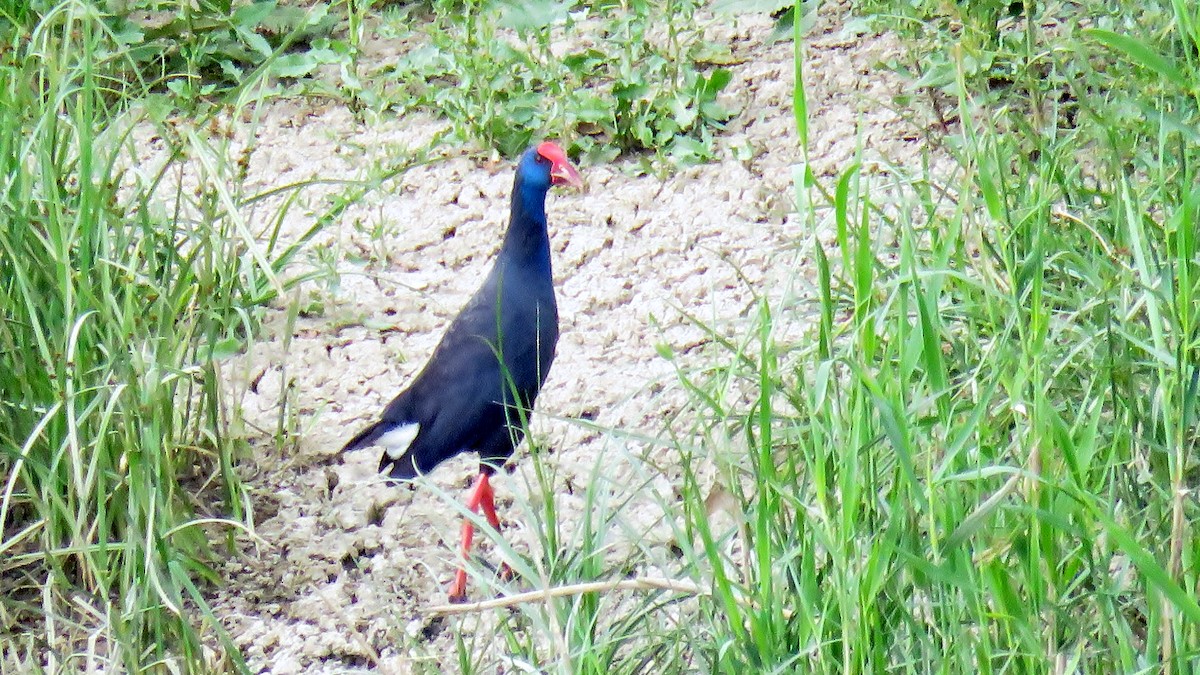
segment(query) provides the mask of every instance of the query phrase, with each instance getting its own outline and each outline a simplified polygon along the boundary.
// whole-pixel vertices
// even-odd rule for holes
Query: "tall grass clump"
[[[709,621],[724,628],[704,653],[710,669],[831,672],[1192,672],[1200,652],[1195,489],[1200,331],[1196,316],[1200,254],[1195,244],[1200,201],[1195,19],[1178,4],[1157,25],[1143,14],[1115,17],[1121,33],[1103,29],[1045,36],[1048,15],[1006,24],[989,14],[984,22],[1002,32],[990,43],[1012,74],[1008,85],[973,74],[961,46],[948,38],[920,44],[923,63],[930,49],[958,67],[943,93],[954,95],[954,133],[930,145],[957,161],[953,176],[895,166],[879,177],[848,166],[830,190],[829,206],[801,213],[813,226],[833,226],[837,245],[811,249],[820,310],[809,342],[796,345],[775,338],[782,311],[765,305],[754,325],[761,338],[714,377],[688,376],[707,430],[732,425],[748,449],[726,459],[725,484],[743,518],[732,550],[710,529],[699,483],[683,499],[715,583]],[[717,405],[731,374],[756,395],[741,409]],[[1058,25],[1073,25],[1092,8],[1056,6]],[[1162,26],[1178,28],[1164,40]]]
[[[798,216],[811,231],[781,263],[797,270],[791,282],[758,290],[759,301],[733,331],[708,323],[709,349],[668,355],[692,401],[644,456],[645,484],[617,487],[604,483],[601,465],[584,490],[597,505],[619,490],[653,494],[676,534],[671,546],[636,545],[624,560],[595,567],[636,518],[623,507],[594,508],[573,537],[551,541],[559,526],[548,511],[530,519],[544,540],[526,574],[548,586],[623,579],[653,568],[681,584],[665,589],[619,587],[531,601],[500,624],[506,658],[517,664],[576,672],[875,673],[1191,673],[1200,661],[1200,509],[1197,505],[1200,383],[1200,250],[1196,243],[1200,207],[1200,15],[1187,3],[1148,3],[1135,12],[1101,3],[872,3],[908,42],[913,55],[894,64],[919,82],[903,103],[942,106],[924,157],[908,166],[848,165],[828,184],[798,166]],[[802,42],[797,45],[796,116],[800,139],[807,138]],[[676,476],[676,490],[654,489],[656,478]],[[544,503],[556,499],[553,485],[538,497]]]
[[[224,639],[196,584],[216,579],[209,566],[212,529],[244,521],[246,497],[233,469],[236,439],[229,438],[216,364],[254,333],[256,309],[281,290],[276,274],[290,253],[256,241],[239,212],[244,198],[227,187],[238,169],[185,124],[167,124],[169,108],[148,99],[135,111],[134,101],[147,87],[92,3],[70,1],[5,18],[8,43],[0,52],[0,387],[0,632],[7,634],[0,665],[21,670],[196,670],[204,668],[202,645]],[[167,142],[162,153],[148,156],[134,147],[134,132],[151,129]],[[201,167],[193,184],[184,186],[183,158]],[[241,660],[227,643],[228,659]]]

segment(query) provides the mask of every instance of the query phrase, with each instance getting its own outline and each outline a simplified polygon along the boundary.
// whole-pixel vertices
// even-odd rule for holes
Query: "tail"
[[[372,445],[389,429],[390,425],[386,422],[381,420],[364,429],[347,442],[340,450],[338,454],[352,451]]]
[[[406,480],[414,478],[421,473],[417,468],[412,453],[406,451],[410,443],[416,438],[419,425],[414,423],[401,425],[385,420],[380,420],[359,432],[342,447],[339,454],[356,450],[378,444],[385,450],[381,453],[379,468],[381,472],[386,470],[391,480]]]
[[[385,451],[380,458],[379,469],[380,472],[387,472],[390,481],[405,481],[413,479],[422,473],[417,468],[415,464],[415,459],[410,453],[406,453],[399,458],[393,459]]]

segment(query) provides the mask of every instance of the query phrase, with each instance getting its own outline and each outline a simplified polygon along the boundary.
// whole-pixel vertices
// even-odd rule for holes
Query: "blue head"
[[[502,248],[502,255],[509,259],[519,259],[530,261],[533,268],[542,269],[549,275],[550,259],[545,209],[546,197],[550,186],[562,184],[581,186],[582,180],[577,170],[571,165],[562,149],[552,142],[544,142],[532,147],[523,154],[518,164],[512,197],[512,207],[509,226]]]
[[[569,162],[564,151],[555,143],[547,141],[530,148],[523,154],[518,166],[518,185],[531,197],[537,194],[545,194],[552,185],[568,184],[578,187],[583,185],[580,174]]]
[[[564,185],[582,186],[582,180],[577,170],[571,165],[562,149],[553,142],[544,142],[530,148],[522,155],[517,168],[512,197],[512,219],[510,223],[510,234],[515,234],[520,238],[525,238],[527,234],[519,234],[523,230],[533,231],[540,230],[545,238],[545,202],[548,190],[553,185]]]

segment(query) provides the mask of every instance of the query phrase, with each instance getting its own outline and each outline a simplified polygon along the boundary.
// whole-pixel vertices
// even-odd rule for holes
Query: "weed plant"
[[[229,145],[173,118],[171,107],[146,94],[146,83],[128,78],[130,54],[115,41],[106,18],[89,3],[68,0],[5,26],[17,40],[0,51],[0,375],[0,634],[0,670],[16,672],[102,670],[204,669],[202,636],[240,665],[242,661],[207,608],[198,584],[219,580],[209,565],[212,543],[222,528],[246,522],[246,496],[234,470],[238,445],[227,433],[234,421],[222,402],[219,361],[242,348],[258,327],[260,308],[285,288],[278,275],[299,246],[283,247],[277,229],[251,230],[242,211],[257,198],[240,192],[239,166],[228,159]],[[155,154],[135,144],[137,130],[152,130],[165,142]],[[276,229],[292,200],[286,199],[267,226]],[[183,160],[193,161],[190,188],[185,185]]]
[[[571,151],[585,154],[590,161],[607,161],[626,151],[655,151],[684,164],[713,158],[713,134],[733,114],[716,99],[732,77],[729,70],[716,66],[729,56],[704,40],[704,25],[696,17],[700,5],[692,0],[636,0],[629,2],[556,3],[552,2],[513,3],[499,0],[436,0],[432,7],[432,17],[423,21],[418,8],[406,7],[385,14],[384,27],[393,34],[409,34],[415,24],[424,44],[404,56],[383,80],[398,80],[399,87],[384,97],[405,107],[426,108],[450,119],[462,139],[480,142],[512,157],[538,136],[570,139]],[[555,46],[564,42],[579,46],[565,53]]]

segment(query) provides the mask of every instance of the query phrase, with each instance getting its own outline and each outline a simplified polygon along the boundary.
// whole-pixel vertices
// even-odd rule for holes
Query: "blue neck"
[[[545,209],[547,189],[528,185],[518,176],[513,188],[510,223],[500,253],[512,261],[550,273],[550,250]]]

